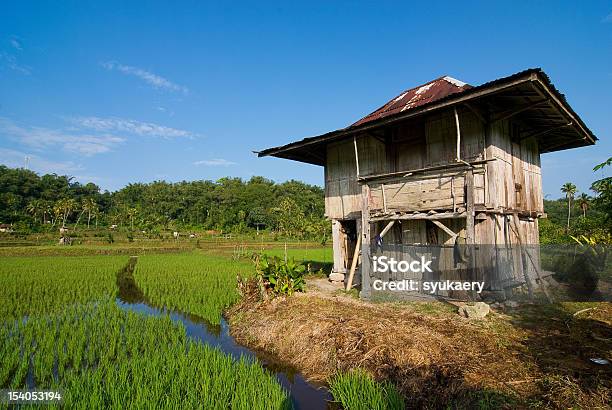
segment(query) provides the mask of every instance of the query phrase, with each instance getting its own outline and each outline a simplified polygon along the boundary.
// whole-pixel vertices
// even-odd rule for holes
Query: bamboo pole
[[[346,291],[349,291],[351,289],[354,275],[358,261],[361,244],[362,236],[363,235],[359,234],[358,237],[354,253],[350,270],[349,275],[346,286]]]
[[[514,223],[510,225],[513,227],[517,236],[521,249],[524,245],[524,252],[527,256],[535,270],[537,276],[540,283],[540,287],[549,303],[552,303],[552,299],[546,288],[546,284],[544,282],[542,276],[538,267],[527,248],[522,239],[522,235],[517,221],[519,218],[517,214],[515,214],[512,219]],[[528,272],[525,271],[524,275],[527,281],[531,282]],[[523,250],[520,251],[523,252]]]

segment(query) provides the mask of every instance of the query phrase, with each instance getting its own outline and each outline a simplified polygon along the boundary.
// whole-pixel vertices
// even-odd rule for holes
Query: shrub
[[[276,294],[291,295],[297,291],[303,292],[305,289],[305,281],[304,276],[306,268],[303,264],[295,262],[293,258],[287,262],[282,261],[281,259],[275,256],[270,259],[267,255],[255,256],[256,269],[258,278],[266,288],[270,289]]]

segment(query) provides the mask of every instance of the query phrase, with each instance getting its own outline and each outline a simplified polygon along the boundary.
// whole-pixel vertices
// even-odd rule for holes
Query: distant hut
[[[531,294],[535,283],[540,281],[538,246],[538,219],[544,217],[540,154],[595,144],[597,139],[541,69],[531,69],[475,87],[447,76],[403,92],[373,112],[346,128],[259,152],[259,157],[272,156],[324,166],[326,216],[332,220],[334,272],[344,274],[351,268],[355,248],[360,241],[361,260],[360,277],[363,296],[370,297],[373,279],[398,279],[389,275],[372,272],[373,254],[415,253],[420,246],[430,246],[428,252],[436,252],[437,279],[459,277],[468,280],[484,280],[488,291],[504,291],[526,284]],[[466,252],[457,252],[457,245],[466,245]]]

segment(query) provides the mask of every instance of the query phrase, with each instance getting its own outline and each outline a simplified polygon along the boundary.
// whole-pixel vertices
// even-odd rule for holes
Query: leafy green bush
[[[359,369],[350,371],[347,373],[340,373],[333,377],[330,382],[330,389],[335,401],[339,403],[344,410],[370,410],[405,409],[405,404],[403,398],[393,384],[386,382],[380,383],[376,381],[364,370]]]
[[[303,292],[305,289],[305,281],[304,276],[306,268],[303,264],[295,262],[293,258],[286,263],[276,256],[270,259],[266,254],[255,258],[256,268],[258,277],[263,283],[265,287],[270,289],[276,294],[291,295],[297,291]]]

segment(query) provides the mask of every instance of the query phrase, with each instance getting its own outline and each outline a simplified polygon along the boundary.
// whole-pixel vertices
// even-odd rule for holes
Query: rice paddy
[[[127,261],[127,257],[111,256],[102,257],[90,256],[83,257],[3,257],[0,267],[0,320],[15,320],[26,316],[57,312],[68,305],[91,302],[109,296],[114,296],[116,292],[115,277],[117,272]]]
[[[292,405],[287,393],[272,374],[257,363],[245,359],[237,360],[216,349],[188,338],[184,325],[172,321],[168,315],[153,317],[123,310],[116,305],[117,273],[129,262],[126,256],[86,256],[76,257],[6,257],[0,267],[0,336],[0,388],[20,389],[32,388],[62,391],[62,406],[96,408],[108,407],[119,408],[288,408]],[[218,258],[198,255],[156,255],[144,260],[140,277],[154,299],[162,306],[198,313],[214,322],[219,319],[222,309],[236,300],[234,267],[248,267],[249,263],[232,263]],[[159,280],[160,286],[151,286],[151,280]]]
[[[250,261],[235,261],[222,257],[191,253],[174,255],[147,255],[139,257],[134,274],[137,285],[152,304],[158,306],[180,311],[198,316],[216,325],[220,323],[222,311],[237,301],[239,297],[236,287],[236,278],[238,274],[244,277],[253,274],[254,268]]]
[[[237,302],[236,277],[253,275],[254,267],[249,259],[233,260],[229,257],[194,251],[186,253],[141,255],[130,276],[148,304],[160,308],[160,313],[152,316],[118,304],[120,277],[131,259],[124,254],[84,256],[6,256],[0,268],[0,389],[61,390],[62,401],[44,407],[91,408],[231,408],[281,409],[293,407],[287,384],[281,385],[276,376],[252,358],[237,358],[190,336],[186,325],[172,317],[172,310],[196,316],[215,326],[221,323],[223,310]],[[290,250],[290,256],[316,260],[321,254],[311,250]],[[0,402],[0,410],[8,405]]]
[[[215,349],[187,339],[184,327],[172,322],[169,317],[148,317],[131,312],[126,312],[118,308],[111,297],[92,304],[71,306],[58,313],[14,321],[5,321],[0,327],[0,335],[4,342],[1,349],[0,387],[15,389],[37,386],[52,390],[59,389],[62,393],[64,406],[96,408],[191,408],[274,409],[291,407],[288,397],[272,375],[258,364],[242,360],[237,361]]]

